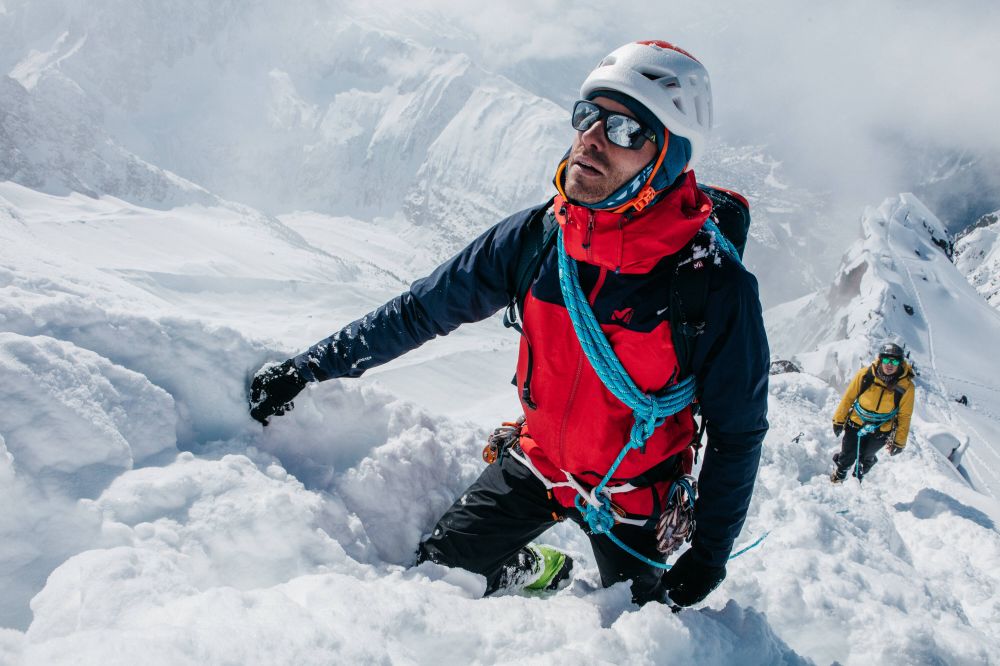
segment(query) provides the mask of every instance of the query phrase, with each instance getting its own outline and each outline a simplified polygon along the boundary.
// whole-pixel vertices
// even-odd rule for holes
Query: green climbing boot
[[[557,590],[568,584],[573,565],[573,561],[571,557],[555,548],[545,545],[529,544],[525,549],[531,554],[533,561],[532,565],[533,579],[523,587],[527,590]]]

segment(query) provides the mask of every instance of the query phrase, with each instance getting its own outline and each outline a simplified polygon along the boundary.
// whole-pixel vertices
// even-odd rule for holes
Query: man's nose
[[[605,120],[601,119],[591,125],[588,129],[581,133],[581,141],[586,144],[602,149],[606,148],[606,138],[603,124]]]

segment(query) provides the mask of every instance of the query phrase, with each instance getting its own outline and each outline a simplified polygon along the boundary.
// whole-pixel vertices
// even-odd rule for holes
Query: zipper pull
[[[595,213],[593,210],[589,210],[588,219],[588,224],[587,231],[583,245],[582,244],[583,249],[589,249],[591,245],[592,234],[595,226]]]

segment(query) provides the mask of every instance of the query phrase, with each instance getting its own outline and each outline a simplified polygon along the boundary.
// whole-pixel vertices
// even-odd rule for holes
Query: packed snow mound
[[[986,300],[996,308],[1000,309],[1000,211],[981,217],[972,227],[960,233],[955,242],[955,262],[957,267]]]
[[[42,336],[30,338],[10,333],[0,333],[0,370],[5,378],[0,387],[0,401],[11,408],[0,411],[0,432],[5,436],[7,452],[12,455],[18,470],[37,476],[47,473],[79,474],[88,468],[104,468],[112,475],[131,468],[134,463],[175,447],[173,398],[141,375],[118,366],[92,352],[69,343]]]

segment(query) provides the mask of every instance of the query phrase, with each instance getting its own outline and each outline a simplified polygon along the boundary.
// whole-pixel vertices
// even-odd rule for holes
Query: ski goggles
[[[656,139],[656,133],[634,118],[617,112],[609,111],[589,101],[581,100],[575,103],[573,110],[571,122],[574,129],[583,132],[587,131],[597,122],[604,120],[604,134],[608,141],[615,145],[626,149],[639,150],[647,139],[655,145]]]
[[[890,357],[882,357],[881,362],[885,364],[890,364],[898,367],[901,363],[901,359]]]

